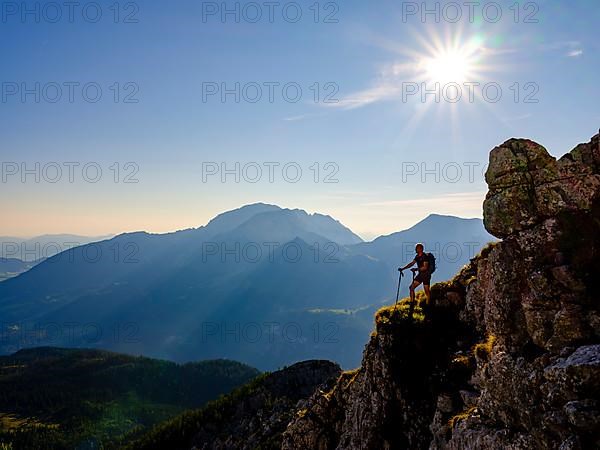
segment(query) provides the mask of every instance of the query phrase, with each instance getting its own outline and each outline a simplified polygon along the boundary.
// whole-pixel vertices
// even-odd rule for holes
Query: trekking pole
[[[399,295],[401,280],[403,276],[403,272],[402,269],[398,268],[399,273],[399,277],[398,284],[397,293],[394,310],[396,310],[397,304],[399,299]]]

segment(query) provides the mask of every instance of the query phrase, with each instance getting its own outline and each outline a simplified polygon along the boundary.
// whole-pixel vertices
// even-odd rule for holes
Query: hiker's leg
[[[424,290],[426,295],[425,303],[428,307],[430,304],[430,286],[431,274],[428,272],[421,272],[417,277],[415,280],[416,281],[422,282],[424,286]]]
[[[409,288],[410,292],[410,295],[411,303],[415,301],[415,289],[419,286],[421,282],[416,280],[414,281],[413,281]]]
[[[412,319],[414,311],[415,305],[415,289],[419,286],[421,282],[415,279],[410,286],[410,302],[408,316],[411,320]]]

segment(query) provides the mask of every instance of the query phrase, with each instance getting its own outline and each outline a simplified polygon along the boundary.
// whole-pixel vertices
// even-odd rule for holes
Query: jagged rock
[[[582,450],[581,444],[578,437],[574,435],[572,435],[560,444],[559,450]]]
[[[484,220],[487,230],[504,240],[487,247],[451,281],[431,286],[435,306],[424,321],[409,320],[391,308],[382,309],[376,319],[376,330],[363,355],[363,363],[357,372],[341,376],[330,392],[314,394],[306,403],[304,412],[293,419],[284,434],[282,449],[532,449],[579,449],[600,447],[599,413],[600,383],[600,316],[596,284],[600,277],[600,142],[598,134],[589,143],[580,145],[557,161],[540,145],[528,140],[512,139],[492,150],[486,178],[490,188],[484,204]]]
[[[448,413],[453,411],[453,405],[452,396],[448,394],[442,394],[438,396],[437,405],[437,409],[441,411],[441,412],[445,412]]]
[[[481,416],[475,413],[460,421],[451,431],[454,438],[449,442],[445,442],[441,445],[432,445],[431,448],[435,449],[442,448],[450,450],[480,449],[493,450],[528,450],[536,448],[535,440],[526,433],[512,430],[505,428],[495,428],[493,423],[482,420]]]
[[[581,401],[572,401],[565,404],[564,409],[570,424],[579,429],[590,432],[600,427],[599,421],[600,415],[597,400],[586,399]]]
[[[476,406],[478,402],[480,395],[476,392],[468,390],[460,390],[459,392],[463,403],[466,407],[470,408]],[[450,412],[452,411],[448,411],[446,412]]]
[[[556,362],[545,369],[544,376],[548,381],[550,386],[549,393],[553,398],[557,397],[558,393],[563,394],[568,393],[569,397],[563,395],[564,402],[571,397],[575,397],[579,394],[584,394],[588,392],[595,392],[600,391],[600,345],[589,345],[580,347],[576,350],[567,358],[561,358]]]
[[[600,185],[600,176],[597,169],[600,158],[600,150],[598,146],[598,135],[588,144],[581,144],[569,155],[557,161],[540,145],[529,140],[511,139],[492,150],[486,178],[489,188],[484,205],[484,222],[488,231],[498,237],[505,237],[533,226],[564,211],[573,211],[590,210],[594,199]]]

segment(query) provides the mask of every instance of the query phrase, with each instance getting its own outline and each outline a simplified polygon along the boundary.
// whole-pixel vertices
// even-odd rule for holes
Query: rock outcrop
[[[357,370],[343,373],[329,391],[318,391],[300,407],[283,436],[283,449],[529,449],[533,448],[570,450],[600,447],[600,317],[598,291],[594,283],[600,279],[600,139],[598,134],[588,143],[580,145],[557,161],[540,145],[528,140],[512,139],[492,150],[486,178],[490,189],[483,206],[486,229],[503,240],[487,247],[451,281],[432,286],[433,309],[424,316],[418,307],[412,319],[408,317],[406,300],[399,308],[383,308],[376,317],[376,329],[364,352],[362,365]]]
[[[298,402],[305,401],[321,385],[335,382],[341,371],[340,367],[333,362],[322,360],[308,360],[275,372],[264,374],[245,385],[197,410],[191,410],[157,426],[137,439],[132,440],[125,448],[132,450],[148,450],[181,449],[210,450],[279,449],[281,445],[282,433],[294,415]]]

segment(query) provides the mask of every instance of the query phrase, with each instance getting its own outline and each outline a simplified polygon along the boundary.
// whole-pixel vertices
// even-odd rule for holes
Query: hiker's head
[[[415,247],[415,252],[418,254],[422,254],[424,250],[424,247],[422,243],[417,243]]]

